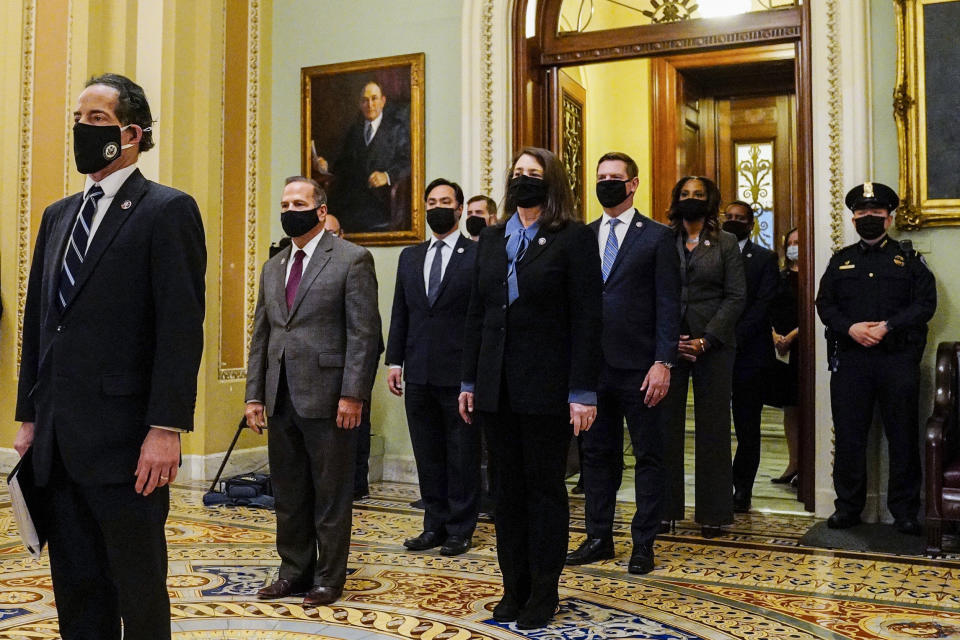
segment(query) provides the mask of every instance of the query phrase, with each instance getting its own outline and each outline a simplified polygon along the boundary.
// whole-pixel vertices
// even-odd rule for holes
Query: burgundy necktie
[[[296,252],[289,276],[286,285],[286,299],[288,310],[292,308],[296,295],[298,287],[302,277],[303,265],[303,260],[307,254],[301,249]]]

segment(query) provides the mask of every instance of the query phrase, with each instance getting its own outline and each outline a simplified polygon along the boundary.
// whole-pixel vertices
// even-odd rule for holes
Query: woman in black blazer
[[[736,236],[720,229],[718,218],[721,196],[715,184],[706,177],[682,177],[674,187],[668,216],[676,237],[676,247],[681,260],[681,338],[678,345],[679,361],[671,376],[671,385],[662,410],[665,467],[667,478],[662,514],[662,520],[673,521],[684,518],[684,437],[689,377],[693,377],[695,421],[695,521],[701,523],[704,537],[722,535],[721,525],[733,523],[730,409],[733,365],[736,351],[735,328],[745,303],[746,288],[743,264]]]
[[[504,595],[492,614],[498,622],[515,621],[522,630],[545,626],[558,607],[558,581],[565,561],[569,517],[564,471],[571,436],[589,429],[596,415],[596,388],[600,365],[601,273],[595,235],[583,224],[573,220],[572,197],[563,167],[551,151],[527,147],[516,157],[508,177],[505,208],[508,220],[481,232],[477,252],[475,278],[466,322],[460,411],[465,421],[472,422],[474,411],[479,412],[497,472],[496,523],[498,558],[504,583]]]

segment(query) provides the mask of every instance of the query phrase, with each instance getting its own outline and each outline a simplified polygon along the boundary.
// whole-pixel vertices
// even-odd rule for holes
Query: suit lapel
[[[425,307],[430,307],[423,275],[423,271],[426,267],[426,262],[429,256],[429,250],[432,242],[428,240],[417,247],[416,259],[413,263],[420,269],[411,275],[414,279],[414,288],[419,294],[421,304]]]
[[[607,277],[607,282],[611,279],[619,266],[623,261],[627,251],[637,240],[644,232],[648,226],[642,220],[643,216],[634,209],[634,215],[630,221],[622,244],[619,248],[615,260]]]
[[[82,289],[104,254],[113,241],[118,232],[126,222],[131,214],[135,212],[139,202],[147,190],[147,181],[138,170],[135,170],[122,185],[116,194],[94,235],[90,245],[84,257],[83,263],[76,276],[73,294],[63,313],[67,313],[78,296],[82,294]]]
[[[452,276],[452,274],[459,264],[463,257],[465,250],[464,244],[471,241],[460,234],[458,239],[454,246],[453,251],[443,276],[436,299],[439,300]]]
[[[288,318],[294,315],[308,290],[318,275],[330,260],[333,246],[334,237],[330,234],[324,233],[313,253],[298,286],[293,305],[289,311]]]
[[[82,192],[71,197],[65,201],[62,207],[55,226],[51,231],[50,241],[48,246],[55,251],[53,258],[45,261],[44,285],[46,289],[45,293],[48,303],[48,308],[55,309],[60,313],[60,307],[56,300],[64,253],[68,239],[73,227],[73,222],[77,217],[83,196]]]
[[[545,251],[548,246],[552,245],[553,236],[555,235],[555,231],[549,231],[541,227],[535,237],[530,242],[526,251],[516,267],[518,271],[531,263]]]
[[[292,243],[282,251],[284,257],[281,257],[276,273],[269,276],[272,281],[269,293],[273,303],[278,304],[281,311],[287,311],[286,298],[286,278],[287,266],[291,258],[294,245]]]

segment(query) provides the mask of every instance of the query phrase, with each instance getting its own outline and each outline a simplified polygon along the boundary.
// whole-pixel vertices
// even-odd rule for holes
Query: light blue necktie
[[[89,190],[74,222],[74,226],[63,258],[60,280],[58,290],[58,299],[61,310],[65,308],[72,297],[75,285],[75,278],[83,264],[88,245],[93,219],[96,213],[98,200],[104,193],[100,185],[94,184]]]
[[[364,136],[365,144],[369,145],[373,137],[373,128],[371,122],[367,121],[365,124],[364,132]]]
[[[611,218],[608,223],[610,228],[603,254],[602,263],[602,273],[603,281],[606,281],[614,263],[619,249],[617,237],[615,231],[615,226],[621,222],[618,218]]]
[[[519,294],[516,271],[518,263],[522,260],[528,245],[528,241],[525,234],[525,229],[521,228],[518,233],[519,234],[516,253],[513,260],[510,264],[508,272],[508,303],[511,304],[516,300]]]

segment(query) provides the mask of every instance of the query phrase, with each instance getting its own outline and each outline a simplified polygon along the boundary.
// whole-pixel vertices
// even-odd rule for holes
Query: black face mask
[[[739,241],[743,240],[749,236],[751,229],[751,224],[737,220],[727,220],[722,225],[722,229],[734,235]]]
[[[487,225],[486,220],[480,216],[469,216],[465,223],[466,229],[469,235],[474,236],[478,236]]]
[[[689,222],[705,218],[708,213],[708,204],[706,200],[702,200],[695,198],[689,198],[678,201],[676,208],[682,219]]]
[[[121,141],[121,127],[116,125],[104,126],[97,126],[77,122],[74,126],[74,151],[77,170],[83,174],[95,173],[103,169],[120,156],[122,150]]]
[[[607,208],[611,208],[622,203],[628,196],[626,186],[628,181],[616,180],[611,179],[602,181],[596,183],[596,193],[598,200],[603,207]]]
[[[292,238],[298,237],[304,235],[309,232],[320,223],[317,213],[318,207],[307,210],[289,210],[281,213],[281,224],[285,233]]]
[[[868,241],[877,239],[885,233],[885,218],[873,215],[864,215],[866,216],[854,219],[855,228],[857,232],[863,239]]]
[[[427,222],[433,232],[439,235],[443,235],[451,230],[457,222],[455,214],[455,209],[446,207],[436,207],[427,210],[426,215]]]
[[[508,188],[508,197],[515,202],[518,206],[526,208],[533,207],[543,204],[547,197],[547,186],[544,180],[525,175],[520,175],[511,179]]]

